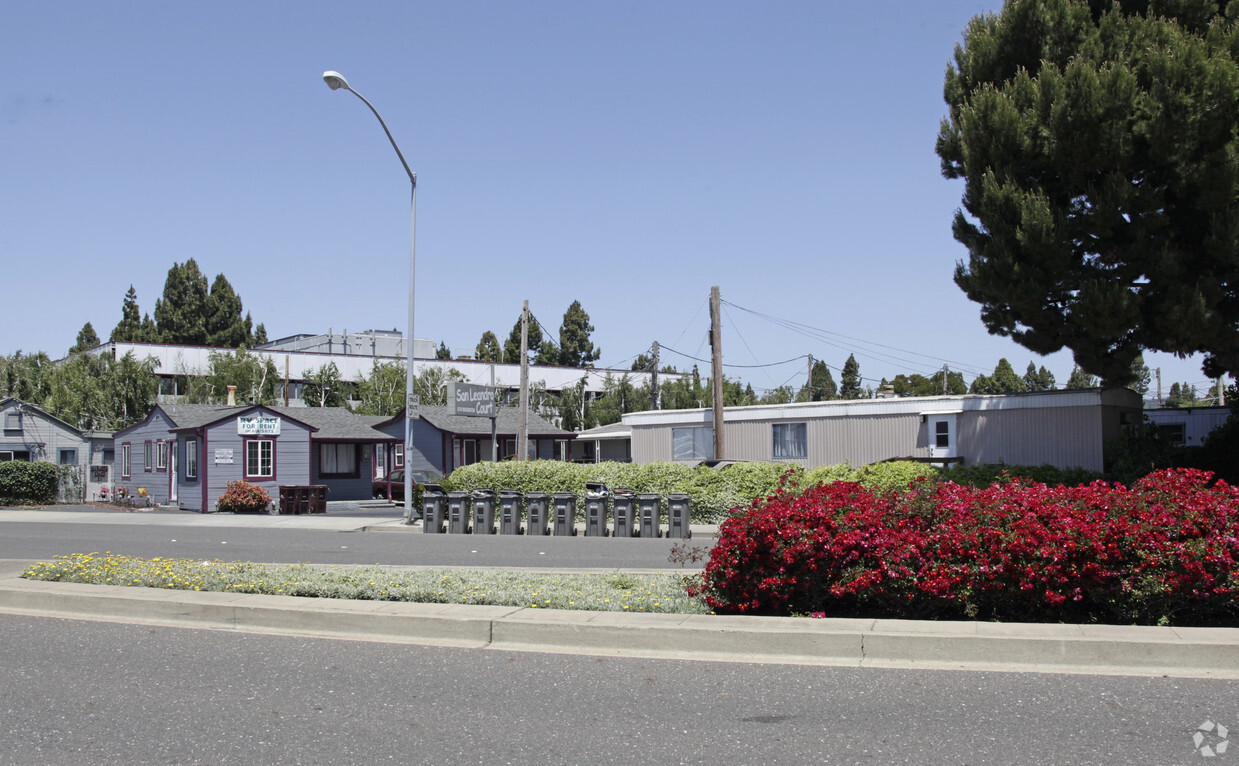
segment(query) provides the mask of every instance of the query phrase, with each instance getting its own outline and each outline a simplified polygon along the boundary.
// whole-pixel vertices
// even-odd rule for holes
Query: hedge
[[[59,480],[59,473],[55,465],[47,462],[8,461],[0,463],[0,505],[6,506],[21,505],[51,505],[56,503]]]

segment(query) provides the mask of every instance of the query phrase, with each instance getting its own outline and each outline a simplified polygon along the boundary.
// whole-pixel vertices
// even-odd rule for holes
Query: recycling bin
[[[500,534],[518,535],[522,533],[521,516],[522,495],[518,490],[510,489],[500,489],[499,510],[500,521],[499,530]]]
[[[473,534],[495,534],[494,524],[496,493],[492,490],[480,487],[472,492],[472,504]]]
[[[669,493],[668,498],[668,527],[666,536],[670,538],[691,539],[691,530],[689,525],[690,509],[690,496],[686,493]]]
[[[576,536],[575,524],[576,502],[576,494],[567,492],[558,492],[553,494],[554,520],[554,535],[559,536]]]
[[[448,532],[455,534],[467,534],[470,530],[470,506],[471,494],[466,492],[453,491],[448,494]]]
[[[607,525],[607,507],[609,492],[605,484],[591,482],[586,484],[585,505],[585,536],[608,536],[609,532]]]
[[[612,501],[614,520],[614,537],[633,537],[636,533],[636,528],[633,523],[635,494],[632,490],[618,488],[613,492]]]
[[[654,538],[661,537],[660,509],[661,501],[661,495],[654,493],[642,493],[637,496],[637,501],[639,524],[639,536],[643,538]]]
[[[444,533],[444,523],[448,498],[447,494],[439,484],[428,483],[423,485],[423,533]]]
[[[541,492],[530,492],[525,495],[527,517],[528,515],[526,535],[549,535],[548,523],[549,495]]]

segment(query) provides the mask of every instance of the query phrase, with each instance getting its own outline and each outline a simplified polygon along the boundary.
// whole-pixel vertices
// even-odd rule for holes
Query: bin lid
[[[471,492],[475,496],[486,497],[490,497],[495,495],[496,493],[492,490],[488,488],[476,488]]]
[[[441,484],[433,483],[424,483],[420,485],[423,490],[423,492],[435,494],[445,494],[446,492]]]
[[[587,482],[585,485],[587,491],[604,493],[608,491],[605,483],[599,482]]]
[[[508,488],[502,488],[498,491],[502,494],[509,495],[520,495],[521,491],[516,489]]]
[[[628,496],[632,496],[636,494],[634,490],[626,488],[617,488],[612,490],[613,494],[618,495]]]

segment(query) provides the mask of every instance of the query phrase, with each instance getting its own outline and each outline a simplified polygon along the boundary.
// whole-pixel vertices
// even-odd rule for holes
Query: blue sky
[[[0,39],[0,254],[7,274],[0,354],[41,350],[60,357],[87,320],[103,338],[119,320],[124,293],[133,283],[143,312],[152,312],[171,264],[194,258],[209,280],[222,271],[272,338],[303,332],[406,328],[409,181],[375,119],[357,98],[322,83],[323,70],[338,70],[379,109],[418,178],[416,334],[464,352],[488,330],[505,339],[525,301],[552,332],[574,299],[590,314],[603,365],[624,368],[659,340],[664,361],[684,369],[709,356],[707,300],[713,284],[724,298],[723,350],[729,372],[761,390],[805,379],[806,353],[837,368],[854,352],[867,380],[950,367],[971,379],[1006,357],[1021,374],[1031,359],[1065,382],[1073,365],[1068,351],[1044,358],[985,331],[977,311],[950,278],[964,251],[949,232],[963,185],[942,179],[933,146],[943,113],[942,76],[968,19],[1001,6],[998,0],[941,0],[932,3],[750,2],[50,2],[8,4]],[[1196,360],[1149,353],[1163,380],[1207,384]]]

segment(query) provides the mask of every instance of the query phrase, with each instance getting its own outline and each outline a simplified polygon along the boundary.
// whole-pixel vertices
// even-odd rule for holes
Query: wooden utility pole
[[[1161,370],[1159,366],[1156,370],[1157,392],[1157,399],[1159,408],[1163,404],[1162,391],[1162,385]]]
[[[653,359],[652,368],[650,394],[650,410],[659,410],[658,383],[659,353],[659,345],[658,341],[654,341],[652,355]]]
[[[286,353],[285,360],[284,393],[284,406],[289,408],[289,385],[290,381],[289,370],[289,355]]]
[[[523,461],[527,460],[528,444],[528,324],[529,317],[528,306],[528,300],[524,300],[521,318],[520,374],[520,398],[521,416],[517,448],[517,460]]]
[[[725,458],[723,407],[723,384],[721,334],[721,316],[719,288],[715,285],[711,290],[710,303],[713,395],[714,458],[720,460]]]
[[[808,373],[806,385],[807,395],[806,401],[815,401],[813,397],[813,384],[812,375],[814,359],[812,354],[808,354]],[[794,397],[792,401],[796,401]]]

